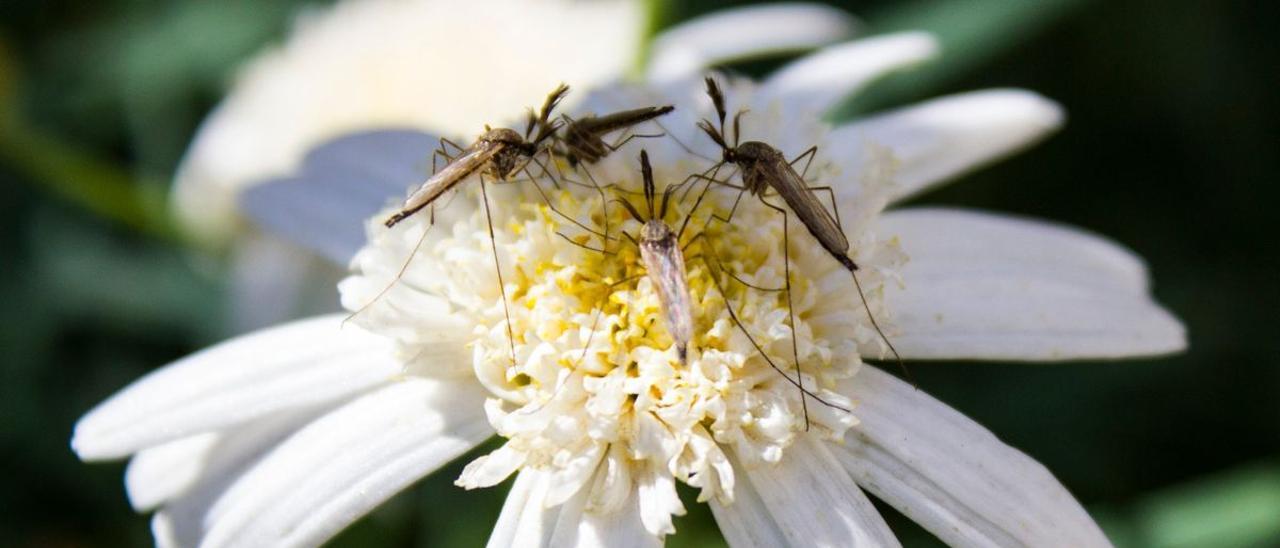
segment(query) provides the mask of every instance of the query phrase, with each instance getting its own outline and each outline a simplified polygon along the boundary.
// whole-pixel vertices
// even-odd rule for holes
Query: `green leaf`
[[[892,5],[864,14],[870,35],[910,30],[922,30],[932,33],[939,41],[942,49],[939,58],[910,71],[889,75],[854,97],[848,99],[833,111],[832,119],[844,120],[935,94],[957,78],[979,68],[1000,54],[1024,43],[1087,2],[1088,0],[916,0]]]

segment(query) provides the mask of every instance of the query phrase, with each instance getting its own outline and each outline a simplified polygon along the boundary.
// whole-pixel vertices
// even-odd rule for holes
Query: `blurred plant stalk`
[[[25,176],[25,180],[36,184],[92,213],[148,235],[171,241],[181,241],[186,239],[170,214],[167,205],[167,190],[162,182],[136,178],[111,163],[95,157],[30,124],[24,117],[17,103],[20,73],[5,44],[0,41],[0,158]]]

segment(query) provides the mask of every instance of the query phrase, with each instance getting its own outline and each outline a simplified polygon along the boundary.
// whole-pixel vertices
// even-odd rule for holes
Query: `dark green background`
[[[1089,508],[1118,543],[1129,546],[1280,546],[1280,345],[1275,206],[1280,165],[1280,4],[1274,2],[957,0],[847,3],[846,8],[863,16],[870,32],[923,27],[940,33],[947,49],[940,61],[913,74],[890,78],[842,109],[844,117],[941,93],[999,86],[1031,88],[1063,103],[1070,117],[1063,132],[1026,153],[914,201],[1012,212],[1070,223],[1110,236],[1146,257],[1154,275],[1156,297],[1188,324],[1191,351],[1171,358],[1062,365],[939,363],[914,366],[919,385],[1044,462]],[[299,2],[113,0],[94,2],[0,2],[0,441],[0,546],[147,545],[147,518],[131,514],[123,493],[121,464],[80,464],[67,447],[73,422],[88,408],[140,374],[225,336],[226,266],[221,258],[175,239],[161,207],[169,176],[199,120],[218,99],[236,62],[282,35]],[[499,509],[504,488],[465,493],[451,486],[456,465],[388,504],[339,538],[338,545],[474,545],[483,541]],[[693,508],[672,545],[720,542],[706,509]],[[718,7],[719,2],[671,3],[657,12],[665,25]],[[892,519],[909,547],[935,542],[905,519]],[[757,74],[777,64],[765,62],[736,68]]]

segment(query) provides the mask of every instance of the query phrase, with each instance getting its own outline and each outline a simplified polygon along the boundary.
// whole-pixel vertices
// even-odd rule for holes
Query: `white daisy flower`
[[[246,195],[248,213],[267,226],[355,269],[339,288],[346,308],[360,311],[343,327],[344,313],[309,319],[239,337],[163,368],[128,387],[80,420],[71,445],[85,460],[133,457],[125,480],[135,509],[156,512],[152,526],[160,545],[317,545],[383,501],[496,433],[503,446],[469,464],[457,483],[471,489],[515,479],[490,541],[490,545],[655,545],[674,530],[671,517],[684,512],[675,483],[697,487],[731,546],[898,545],[865,493],[881,499],[951,545],[1105,546],[1108,540],[1065,488],[1041,465],[942,403],[862,361],[885,356],[847,273],[793,222],[790,249],[781,249],[782,217],[747,197],[729,225],[707,224],[708,238],[690,249],[687,272],[697,327],[686,364],[678,360],[651,285],[643,278],[611,286],[639,272],[632,249],[608,257],[567,243],[555,233],[586,234],[546,205],[529,182],[488,186],[494,239],[473,180],[437,211],[430,232],[425,211],[388,230],[380,223],[395,206],[386,197],[425,177],[435,139],[417,131],[353,134],[312,150],[294,178],[260,186]],[[955,95],[832,128],[817,117],[838,98],[880,73],[933,51],[928,36],[907,33],[838,45],[795,62],[762,83],[726,82],[732,110],[746,105],[742,138],[769,141],[790,157],[817,144],[810,183],[831,186],[870,306],[905,359],[1071,360],[1163,354],[1186,346],[1182,325],[1150,299],[1145,267],[1134,254],[1098,236],[1043,222],[972,211],[928,208],[882,211],[890,203],[1035,140],[1062,121],[1058,106],[1027,91],[999,90]],[[638,140],[589,168],[598,181],[638,190],[637,150],[648,148],[660,186],[677,182],[719,153],[692,125],[711,113],[699,80],[678,77],[651,88],[608,87],[591,94],[575,113],[671,103],[678,109],[662,121],[670,137]],[[559,212],[587,224],[636,233],[617,206],[606,211],[597,194],[567,186],[548,195]],[[800,391],[769,366],[747,335],[790,370],[792,340],[807,388],[839,409],[808,399],[809,432]],[[713,255],[751,286],[780,287],[784,251],[790,262],[792,325],[784,296],[714,275],[707,258]],[[709,212],[728,213],[733,195],[717,190],[693,224],[696,233]],[[491,246],[496,247],[506,286],[498,287]],[[672,225],[693,207],[678,201]],[[367,237],[353,220],[366,217]]]

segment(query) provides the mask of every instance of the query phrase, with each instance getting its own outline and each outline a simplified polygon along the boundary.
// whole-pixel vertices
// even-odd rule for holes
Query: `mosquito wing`
[[[676,345],[681,362],[686,361],[687,349],[692,337],[692,311],[690,294],[683,256],[674,233],[664,225],[664,237],[653,239],[641,239],[639,245],[642,259],[648,276],[657,291],[668,329]],[[654,224],[662,221],[649,221]]]
[[[817,196],[787,162],[779,155],[775,160],[757,162],[754,168],[765,181],[778,192],[789,207],[811,233],[827,251],[842,256],[848,255],[849,242],[830,212],[822,205]]]
[[[505,142],[477,142],[465,154],[451,162],[442,169],[433,175],[407,198],[402,209],[387,220],[386,225],[391,226],[435,201],[442,194],[468,177],[482,167],[505,147]]]

